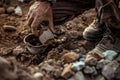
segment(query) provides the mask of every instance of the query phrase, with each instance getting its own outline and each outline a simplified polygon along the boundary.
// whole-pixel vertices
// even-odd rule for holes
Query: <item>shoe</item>
[[[110,35],[107,35],[102,38],[102,39],[96,46],[93,50],[95,52],[99,53],[100,54],[108,50],[112,50],[118,52],[119,54],[120,50],[120,47],[119,49],[120,44],[119,41],[120,43],[120,38],[114,36],[114,37]]]
[[[105,23],[99,23],[98,20],[94,20],[84,31],[83,34],[83,38],[89,41],[97,41],[101,40],[103,36],[106,31],[106,27]]]

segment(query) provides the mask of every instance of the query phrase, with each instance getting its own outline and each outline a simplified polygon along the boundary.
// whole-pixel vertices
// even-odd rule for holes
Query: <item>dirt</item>
[[[33,55],[26,50],[26,47],[23,41],[24,37],[31,32],[30,31],[30,30],[26,23],[27,23],[26,17],[29,6],[33,3],[16,3],[12,6],[19,5],[20,5],[23,11],[24,15],[21,17],[17,16],[13,14],[0,14],[0,56],[4,57],[5,58],[11,62],[12,62],[11,60],[13,59],[13,63],[17,65],[19,62],[20,68],[21,66],[25,69],[22,69],[26,71],[25,74],[29,77],[26,72],[30,74],[32,74],[37,71],[35,71],[35,67],[38,67],[41,62],[46,61],[52,59],[56,61],[57,62],[61,61],[62,57],[63,56],[65,52],[70,51],[75,51],[75,52],[84,54],[84,55],[89,51],[95,47],[96,43],[94,42],[89,42],[83,39],[82,34],[82,33],[87,26],[92,22],[95,17],[95,11],[94,9],[90,9],[90,10],[84,12],[83,14],[76,17],[72,20],[69,21],[62,25],[56,26],[55,27],[57,31],[58,40],[59,39],[66,39],[62,42],[50,45],[47,49],[43,54]],[[3,28],[4,25],[10,25],[15,27],[16,29],[16,31],[14,32],[5,32]],[[14,52],[14,51],[18,46],[21,47],[22,51]],[[18,77],[20,78],[20,76],[19,74],[22,74],[21,77],[23,74],[23,71],[20,72],[22,73],[18,72]],[[23,78],[19,80],[27,80],[24,75]],[[31,79],[27,79],[29,80]],[[32,71],[34,72],[31,72]]]

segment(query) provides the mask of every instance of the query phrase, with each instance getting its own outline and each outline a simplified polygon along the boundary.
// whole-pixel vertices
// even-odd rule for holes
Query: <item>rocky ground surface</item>
[[[14,4],[4,5],[3,4],[0,8],[0,59],[0,80],[120,80],[120,55],[117,53],[113,51],[109,50],[100,55],[101,54],[88,54],[88,52],[92,50],[97,44],[99,42],[89,42],[83,39],[82,34],[83,30],[94,20],[96,14],[94,9],[91,9],[78,16],[72,20],[69,21],[62,25],[56,26],[55,27],[57,31],[57,34],[59,42],[54,44],[51,44],[46,50],[43,54],[33,55],[26,50],[26,46],[23,42],[23,38],[30,33],[30,29],[29,28],[26,24],[26,14],[30,5],[33,3],[31,1],[28,5],[28,3],[18,2],[14,1]],[[15,10],[17,9],[18,11]]]

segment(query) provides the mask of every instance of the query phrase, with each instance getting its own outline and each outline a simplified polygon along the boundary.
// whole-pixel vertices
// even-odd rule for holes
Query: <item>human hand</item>
[[[28,26],[30,26],[32,30],[33,33],[38,35],[38,29],[43,22],[47,22],[47,25],[43,25],[43,26],[47,26],[54,34],[53,20],[52,9],[50,3],[46,2],[44,2],[36,1],[30,8],[29,10],[27,20],[28,18]],[[39,31],[41,30],[43,29],[39,29]]]

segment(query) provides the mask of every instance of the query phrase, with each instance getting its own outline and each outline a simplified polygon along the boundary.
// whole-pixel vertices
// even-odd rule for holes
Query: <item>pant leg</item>
[[[66,21],[67,21],[76,16],[79,14],[80,14],[84,11],[93,7],[94,7],[95,0],[57,0],[57,2],[55,3],[53,3],[53,16],[54,24],[57,24],[55,23],[60,24],[61,24],[65,22]]]

